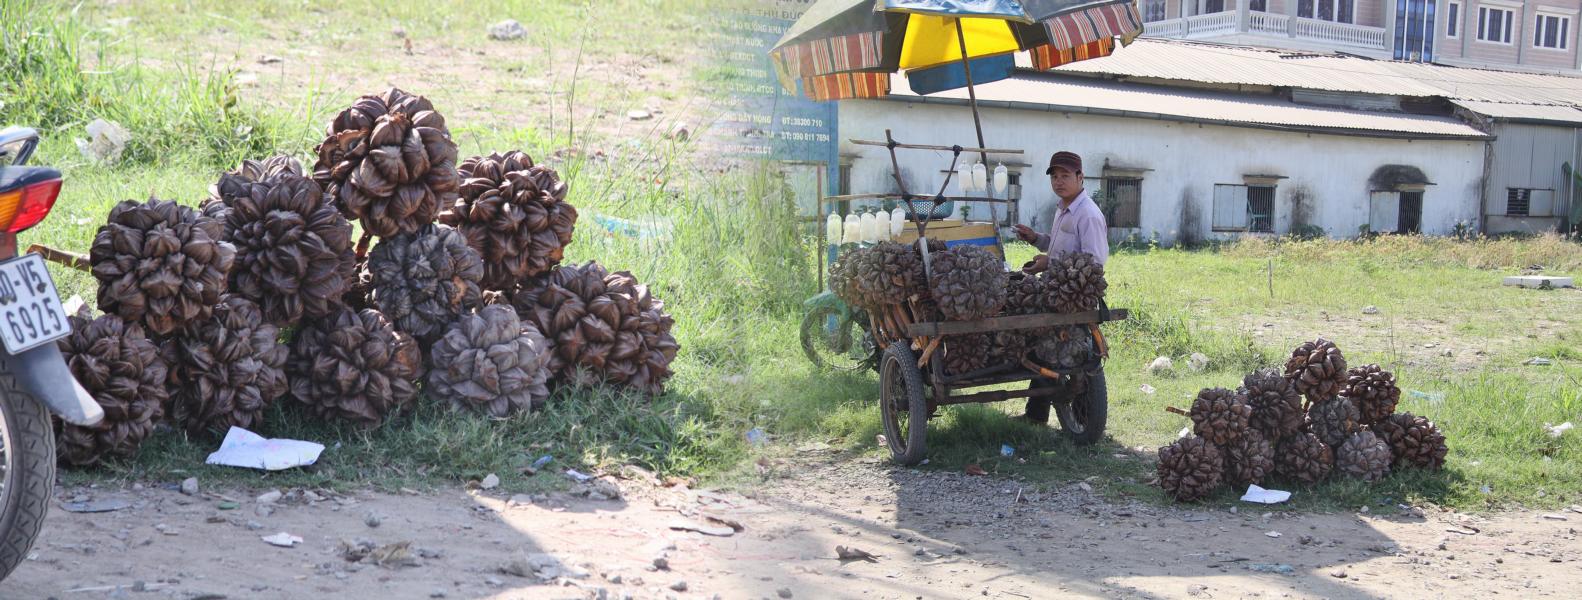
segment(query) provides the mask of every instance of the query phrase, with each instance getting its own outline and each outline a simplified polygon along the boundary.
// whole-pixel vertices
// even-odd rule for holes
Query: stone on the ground
[[[514,19],[508,19],[490,25],[488,29],[490,38],[495,40],[506,41],[519,39],[527,35],[527,31],[523,25]]]
[[[181,482],[180,487],[180,491],[184,494],[191,496],[196,496],[199,492],[199,487],[197,477],[190,477]]]
[[[1173,362],[1169,357],[1161,356],[1155,359],[1147,368],[1148,372],[1152,374],[1159,374],[1169,372],[1173,370]]]

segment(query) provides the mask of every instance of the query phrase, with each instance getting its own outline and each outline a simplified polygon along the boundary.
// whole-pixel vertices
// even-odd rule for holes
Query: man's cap
[[[1052,174],[1056,167],[1066,168],[1074,173],[1082,171],[1082,161],[1080,156],[1074,152],[1066,151],[1060,151],[1053,154],[1050,159],[1049,166],[1046,170],[1046,174]]]

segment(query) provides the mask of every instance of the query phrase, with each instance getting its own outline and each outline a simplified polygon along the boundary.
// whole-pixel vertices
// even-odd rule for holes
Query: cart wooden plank
[[[1000,317],[979,320],[914,323],[907,328],[907,335],[911,337],[928,336],[955,335],[1070,325],[1103,322],[1101,312],[1096,310],[1081,313],[1063,314],[1055,314],[1049,313]],[[1127,309],[1110,309],[1109,321],[1125,320],[1128,315]]]

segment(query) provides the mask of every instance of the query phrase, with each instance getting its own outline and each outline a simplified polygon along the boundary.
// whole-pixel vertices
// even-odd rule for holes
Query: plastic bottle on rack
[[[853,213],[846,215],[844,220],[843,235],[841,241],[842,244],[856,244],[860,243],[862,238],[861,231],[861,221],[859,216]]]
[[[906,214],[906,209],[901,206],[897,206],[891,213],[890,218],[890,230],[892,238],[899,237],[904,228],[907,223]]]
[[[892,239],[890,219],[891,214],[879,207],[874,214],[876,225],[877,241],[889,241]]]
[[[832,245],[839,245],[843,236],[843,227],[841,215],[832,212],[826,219],[825,239],[827,244]]]
[[[876,243],[878,239],[876,218],[872,212],[866,212],[861,215],[862,242],[867,243]]]
[[[984,194],[989,194],[987,179],[987,171],[985,166],[982,162],[978,162],[973,165],[972,170],[973,187],[977,193]]]

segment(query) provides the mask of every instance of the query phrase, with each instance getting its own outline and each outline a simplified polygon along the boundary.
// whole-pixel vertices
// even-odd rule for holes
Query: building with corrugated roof
[[[1166,244],[1259,235],[1323,232],[1331,237],[1351,237],[1367,232],[1417,232],[1444,236],[1458,231],[1537,232],[1559,229],[1576,203],[1562,165],[1577,163],[1582,112],[1582,78],[1369,59],[1355,56],[1143,38],[1111,56],[1075,63],[1048,73],[1022,71],[1008,79],[976,86],[988,146],[1021,149],[1024,155],[990,155],[1012,170],[1014,208],[999,213],[1003,221],[1047,228],[1056,202],[1043,168],[1053,151],[1068,149],[1083,154],[1090,190],[1098,191],[1111,225],[1111,239],[1156,239]],[[850,144],[849,139],[883,139],[886,128],[906,143],[971,146],[976,140],[965,89],[918,96],[900,79],[888,99],[842,102],[840,116],[845,191],[897,191],[886,149]],[[938,190],[950,163],[950,152],[899,155],[908,190]],[[989,205],[970,207],[975,220],[989,216]]]

